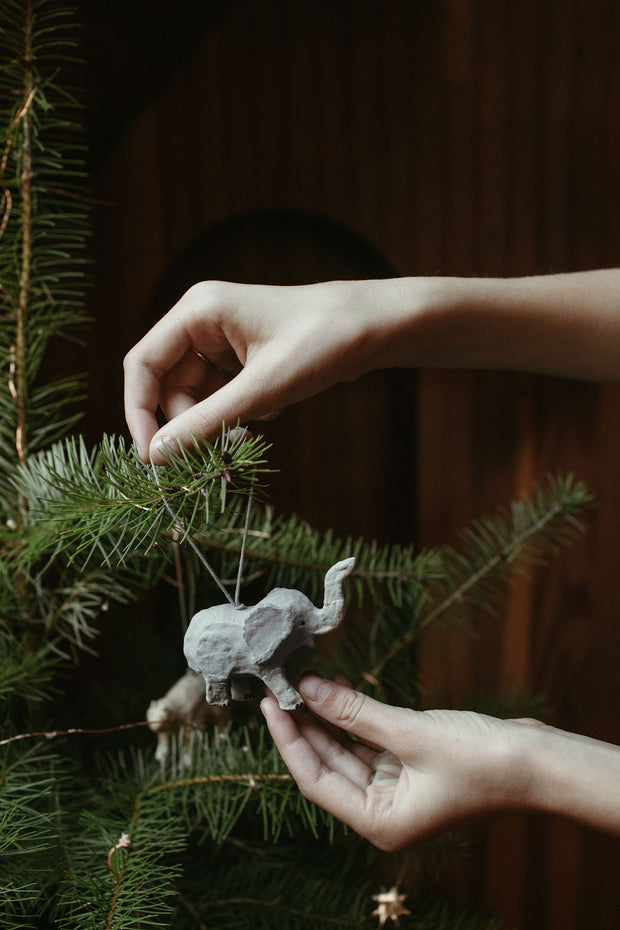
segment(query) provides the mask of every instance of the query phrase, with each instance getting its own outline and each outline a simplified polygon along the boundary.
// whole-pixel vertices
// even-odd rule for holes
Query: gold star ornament
[[[400,892],[395,884],[390,890],[372,896],[372,899],[377,902],[378,908],[371,915],[379,918],[378,928],[382,928],[388,919],[399,926],[399,916],[412,914],[409,910],[403,907],[402,903],[408,895],[398,893]]]

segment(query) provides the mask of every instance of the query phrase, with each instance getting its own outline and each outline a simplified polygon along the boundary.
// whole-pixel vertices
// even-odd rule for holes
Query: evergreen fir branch
[[[65,642],[70,642],[81,649],[89,650],[89,642],[95,638],[98,631],[96,622],[112,603],[123,604],[131,603],[147,588],[148,578],[141,573],[131,578],[128,572],[111,572],[101,568],[93,568],[80,579],[68,578],[65,583],[54,587],[42,586],[36,599],[37,610],[43,625],[43,639],[56,645],[59,637]]]
[[[2,659],[0,666],[0,721],[6,734],[10,717],[16,712],[11,699],[16,696],[25,701],[41,701],[50,697],[52,677],[57,663],[56,657],[45,647],[37,649],[24,649],[24,643],[17,638],[12,630],[4,624],[0,624],[0,652]]]
[[[546,562],[559,547],[570,543],[584,530],[583,515],[592,505],[592,498],[582,483],[576,483],[571,475],[555,477],[549,476],[546,487],[537,487],[533,500],[523,496],[512,504],[509,513],[475,521],[462,535],[463,549],[460,553],[448,546],[441,548],[443,567],[442,575],[424,591],[423,609],[417,622],[395,641],[392,646],[364,676],[364,681],[377,684],[391,662],[416,642],[422,631],[437,623],[466,621],[473,605],[496,616],[505,602],[505,583],[515,568]]]
[[[45,193],[56,177],[65,177],[69,171],[84,182],[84,171],[75,138],[81,131],[77,124],[55,115],[60,99],[67,107],[68,96],[54,85],[54,74],[63,56],[63,48],[72,43],[66,32],[58,31],[59,22],[66,20],[64,28],[75,29],[68,10],[63,9],[61,17],[49,2],[3,4],[5,27],[0,34],[0,58],[4,63],[0,75],[0,109],[6,130],[0,142],[0,187],[3,191],[0,224],[0,292],[6,312],[0,324],[1,340],[11,357],[10,399],[14,414],[2,423],[2,458],[10,458],[6,426],[13,427],[13,456],[23,460],[29,448],[30,419],[39,444],[48,434],[33,392],[34,381],[50,337],[84,321],[83,280],[84,249],[88,230],[86,205],[80,201],[59,205],[58,198]],[[55,56],[53,66],[46,51],[36,44],[45,37]],[[64,423],[65,429],[74,423],[72,418]]]
[[[173,908],[174,884],[180,869],[171,859],[185,846],[185,836],[179,825],[161,815],[157,802],[139,795],[122,811],[118,804],[108,803],[107,826],[103,818],[104,811],[85,811],[79,819],[79,829],[68,849],[69,865],[60,894],[54,908],[54,916],[65,930],[128,930],[142,928],[168,927]],[[126,833],[130,844],[116,848],[120,837]]]
[[[225,439],[220,447],[199,442],[168,466],[162,467],[155,478],[150,466],[140,460],[134,447],[126,448],[124,442],[105,437],[99,449],[88,452],[82,439],[69,439],[31,457],[16,477],[16,490],[30,503],[26,521],[49,529],[49,542],[56,551],[70,551],[70,562],[78,561],[84,569],[94,560],[109,566],[116,566],[150,554],[153,548],[165,543],[162,562],[171,557],[171,537],[180,538],[199,521],[203,523],[225,504],[227,497],[245,496],[250,488],[259,488],[258,477],[266,468],[264,458],[265,443],[261,440],[240,441]],[[162,489],[179,520],[171,516],[162,498]],[[44,543],[41,535],[34,543]]]
[[[385,889],[379,876],[391,873],[392,866],[380,858],[380,853],[352,837],[347,842],[330,848],[316,842],[305,840],[273,852],[248,845],[210,850],[188,862],[180,888],[179,903],[173,926],[177,930],[199,926],[224,926],[229,930],[271,930],[275,925],[280,930],[322,930],[338,926],[354,928],[377,926],[376,918],[371,915],[377,906],[372,896]],[[502,922],[433,896],[410,890],[412,879],[408,876],[398,885],[406,898],[404,903],[412,916],[401,917],[400,926],[426,930],[501,930]],[[212,875],[217,869],[218,881],[204,882],[204,875]]]
[[[300,819],[299,793],[275,750],[265,751],[264,746],[249,747],[249,733],[226,731],[210,738],[197,732],[193,736],[188,760],[188,749],[179,738],[171,757],[163,768],[136,750],[108,764],[108,791],[103,790],[80,817],[79,829],[69,851],[70,865],[56,910],[63,927],[121,928],[165,926],[172,907],[172,894],[179,877],[180,862],[174,858],[184,847],[188,831],[198,828],[215,844],[220,844],[249,809],[263,806],[263,816],[275,838],[288,820],[292,831],[310,820],[316,830],[317,812]],[[278,783],[278,792],[264,805],[261,796],[268,785]],[[113,850],[123,832],[127,834],[130,845]],[[106,854],[111,850],[112,875]]]
[[[371,894],[374,890],[368,879],[368,869],[360,869],[360,860],[368,857],[356,841],[332,849],[312,840],[302,840],[300,836],[295,844],[289,844],[281,849],[239,844],[217,848],[206,848],[196,862],[187,861],[174,927],[180,930],[185,927],[195,927],[198,919],[206,926],[223,926],[235,930],[277,927],[281,930],[324,930],[333,927],[361,928],[368,925],[367,919],[373,907]],[[200,873],[217,874],[217,881],[199,883]],[[378,858],[376,854],[371,856],[370,871]]]
[[[115,604],[125,605],[134,602],[158,581],[166,563],[154,554],[144,556],[125,567],[109,568],[104,564],[94,565],[87,571],[78,574],[63,553],[57,554],[54,550],[55,539],[38,526],[0,530],[0,612],[8,622],[10,617],[21,630],[27,623],[28,639],[22,634],[18,665],[27,670],[29,661],[40,674],[42,682],[45,678],[44,667],[52,668],[58,658],[67,656],[66,643],[92,652],[92,642],[96,636],[101,615]],[[24,588],[20,601],[15,599],[15,577],[19,577]],[[14,652],[7,647],[5,669],[11,668],[10,657]],[[13,636],[8,626],[6,636]],[[0,625],[0,644],[2,640],[2,629]],[[26,640],[29,648],[23,651]]]
[[[2,889],[0,912],[3,928],[31,926],[32,918],[41,914],[48,906],[51,890],[58,878],[58,848],[56,814],[56,798],[58,791],[63,789],[68,774],[67,767],[37,745],[17,755],[10,747],[3,747],[0,753],[0,885]]]
[[[385,597],[398,607],[409,604],[417,598],[421,589],[437,572],[439,565],[434,553],[427,551],[417,552],[414,546],[384,545],[358,537],[337,538],[331,531],[320,532],[296,516],[275,516],[268,512],[261,533],[248,539],[247,556],[247,573],[261,572],[265,586],[283,585],[304,590],[313,599],[320,598],[323,586],[323,577],[328,568],[338,560],[351,556],[356,557],[356,567],[351,579],[356,596],[361,600],[369,590],[378,601],[383,588]]]
[[[254,731],[236,728],[232,725],[210,734],[197,729],[192,732],[188,742],[182,733],[172,743],[172,749],[164,764],[157,764],[153,759],[134,749],[129,759],[122,755],[117,762],[109,759],[107,780],[118,789],[119,779],[127,785],[119,793],[131,796],[141,793],[146,797],[158,797],[162,816],[170,816],[175,823],[182,818],[188,830],[198,829],[213,842],[220,843],[232,832],[242,815],[251,815],[254,822],[262,825],[263,836],[274,842],[284,833],[291,834],[301,826],[315,835],[322,833],[332,834],[334,827],[333,818],[303,798],[285,767],[277,750],[266,742],[264,727]]]
[[[126,449],[123,441],[105,437],[99,449],[89,453],[81,440],[67,440],[33,457],[20,469],[15,488],[29,502],[28,523],[48,527],[56,546],[71,550],[73,559],[85,567],[93,560],[109,565],[122,564],[158,546],[168,557],[172,556],[171,537],[189,535],[215,562],[222,578],[235,576],[241,550],[245,512],[244,495],[267,470],[264,458],[266,446],[262,438],[232,444],[229,448],[197,442],[195,448],[171,459],[170,464],[158,469],[159,485],[133,448]],[[436,574],[438,562],[434,552],[415,553],[413,546],[383,546],[360,539],[336,539],[332,533],[320,533],[295,516],[275,518],[271,509],[254,506],[246,550],[245,578],[260,576],[264,584],[305,588],[311,597],[321,597],[324,572],[337,560],[355,554],[357,563],[354,580],[356,594],[361,598],[370,584],[374,594],[383,584],[386,599],[399,606],[412,606],[421,586]],[[177,526],[163,502],[161,487],[179,520]]]

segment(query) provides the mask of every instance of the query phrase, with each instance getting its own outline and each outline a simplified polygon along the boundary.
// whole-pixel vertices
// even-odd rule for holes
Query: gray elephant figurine
[[[327,571],[325,578],[323,608],[317,608],[307,596],[297,590],[282,588],[274,589],[256,605],[248,607],[223,604],[199,611],[191,620],[184,639],[184,651],[189,667],[204,676],[206,687],[206,700],[212,704],[228,704],[229,700],[244,700],[248,697],[247,676],[260,679],[275,695],[282,709],[291,710],[303,707],[302,695],[288,682],[284,669],[288,660],[300,646],[314,646],[314,635],[334,630],[343,619],[345,608],[342,583],[354,568],[355,558],[351,557],[338,562]]]

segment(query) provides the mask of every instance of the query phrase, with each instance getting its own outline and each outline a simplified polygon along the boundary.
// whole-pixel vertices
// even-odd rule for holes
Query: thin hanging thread
[[[235,606],[240,607],[239,601],[245,555],[246,543],[248,537],[252,502],[252,487],[250,487],[246,512],[245,522],[242,539],[235,593]]]
[[[151,458],[151,468],[164,505],[175,522],[175,525],[182,531],[184,539],[185,538],[226,598],[232,606],[237,606],[235,602],[228,592],[192,537],[186,532],[183,522],[174,510],[166,497],[160,481],[157,469]]]
[[[226,598],[233,607],[240,607],[239,601],[246,547],[249,530],[252,501],[252,488],[250,488],[243,532],[234,600],[229,593],[204,555],[191,536],[186,531],[182,520],[169,503],[161,484],[156,466],[151,458],[151,468],[164,505],[173,519],[176,526],[182,533],[185,538]]]

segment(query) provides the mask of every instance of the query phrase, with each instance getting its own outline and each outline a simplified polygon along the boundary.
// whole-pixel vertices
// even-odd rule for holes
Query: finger
[[[211,287],[197,286],[189,289],[167,314],[158,321],[127,355],[124,360],[125,380],[125,413],[128,426],[143,459],[148,460],[149,443],[157,430],[155,414],[160,398],[160,384],[166,374],[194,348],[200,350],[216,364],[228,369],[230,364],[238,366],[239,362],[220,326],[222,310],[222,290],[212,283]]]
[[[401,759],[403,747],[411,740],[409,735],[414,711],[388,706],[348,687],[314,676],[307,676],[300,681],[299,690],[308,708],[316,715],[371,744],[388,749]]]
[[[370,745],[368,741],[352,740],[349,733],[346,733],[341,727],[329,723],[323,719],[322,726],[337,740],[344,746],[352,752],[367,765],[372,766],[374,759],[378,753],[383,752],[383,746],[375,744]],[[338,684],[351,688],[352,686],[350,681],[344,674],[335,674],[333,680]],[[307,670],[306,675],[316,674]]]
[[[157,428],[155,413],[159,403],[161,382],[166,373],[172,369],[191,350],[192,342],[190,334],[186,328],[174,323],[172,314],[168,314],[146,334],[143,338],[127,355],[124,360],[125,390],[125,413],[127,424],[143,458],[147,457],[148,445]]]
[[[377,754],[351,741],[347,735],[340,731],[333,734],[333,727],[322,720],[318,720],[307,713],[302,713],[298,722],[299,731],[308,741],[322,761],[327,769],[338,772],[363,788],[367,786],[373,773],[371,762]]]
[[[352,741],[346,733],[322,720],[318,720],[306,711],[291,713],[300,734],[304,736],[327,767],[337,771],[364,787],[368,784],[373,772],[372,761],[377,754]],[[265,691],[266,697],[278,701],[267,687]],[[267,705],[268,711],[271,705]]]
[[[372,756],[383,751],[383,747],[384,746],[372,743],[367,740],[359,741],[354,744],[359,747],[364,747],[368,752],[362,757],[369,758],[368,751]],[[336,674],[333,679],[334,683],[350,688],[354,687],[351,682],[344,674]]]
[[[330,770],[300,729],[293,715],[280,709],[276,700],[269,697],[261,701],[261,708],[273,738],[286,765],[305,797],[317,804],[355,829],[362,833],[366,820],[366,789],[339,772]]]
[[[369,746],[367,742],[351,738],[350,734],[341,728],[321,718],[316,721],[316,726],[319,731],[325,733],[348,752],[353,754],[367,766],[371,766],[374,759],[378,752],[384,751],[382,746]],[[305,725],[305,721],[312,721],[315,719],[311,713],[305,714],[305,720],[301,722]]]
[[[232,378],[214,367],[206,365],[203,360],[191,352],[166,375],[162,380],[160,388],[160,405],[166,417],[170,420],[180,416],[207,397],[221,389]]]
[[[126,422],[143,460],[148,460],[148,449],[152,438],[159,428],[155,414],[159,403],[159,377],[145,366],[140,366],[126,360],[125,365],[124,404]]]
[[[150,454],[156,464],[162,463],[176,444],[187,446],[192,446],[192,436],[200,436],[206,439],[214,439],[221,433],[222,425],[233,426],[238,422],[245,422],[256,419],[267,414],[277,406],[271,402],[270,389],[267,379],[246,367],[233,379],[203,401],[194,404],[172,419],[152,436],[150,443]]]

